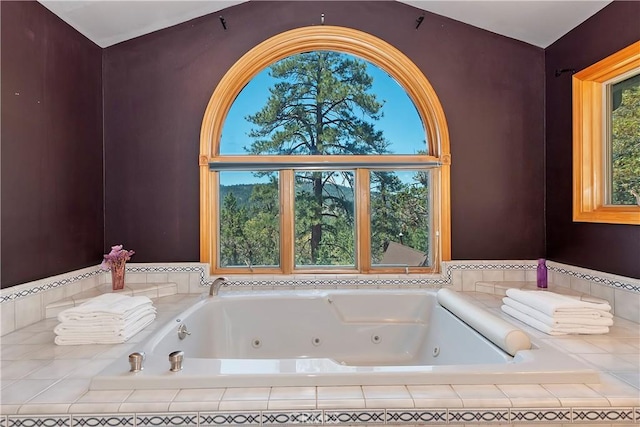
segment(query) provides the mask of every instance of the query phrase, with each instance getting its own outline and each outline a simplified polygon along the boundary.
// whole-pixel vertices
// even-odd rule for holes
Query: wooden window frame
[[[210,264],[211,274],[238,273],[292,274],[297,273],[379,273],[405,271],[405,269],[372,267],[370,259],[370,230],[359,221],[356,231],[357,239],[356,268],[342,271],[329,267],[294,269],[293,259],[292,216],[284,214],[290,210],[281,208],[281,265],[278,269],[258,267],[219,268],[218,261],[218,221],[217,214],[220,200],[218,196],[219,174],[210,170],[210,164],[218,162],[229,164],[258,160],[266,163],[272,160],[267,156],[219,156],[219,146],[223,125],[230,107],[246,84],[261,71],[277,61],[295,54],[316,50],[330,50],[356,55],[378,66],[394,78],[405,90],[414,103],[423,122],[429,147],[429,155],[389,156],[376,160],[371,156],[293,156],[303,164],[314,163],[328,169],[341,163],[353,162],[358,157],[371,164],[368,168],[375,169],[375,163],[387,164],[391,161],[431,164],[435,162],[440,165],[433,170],[434,229],[439,233],[433,237],[433,266],[429,268],[410,267],[411,272],[440,272],[440,261],[451,260],[450,229],[450,154],[448,129],[443,109],[433,88],[418,67],[400,51],[386,42],[367,33],[345,27],[329,26],[314,26],[295,29],[274,36],[257,45],[241,57],[223,76],[213,93],[204,114],[201,130],[199,163],[200,175],[200,260]],[[281,202],[292,199],[292,182],[293,170],[281,171],[281,184]],[[357,212],[360,220],[368,215],[369,198],[357,193],[357,203],[364,207]],[[356,169],[356,176],[362,183],[367,169]]]
[[[604,152],[608,137],[604,135],[607,130],[605,110],[607,100],[604,91],[608,82],[635,69],[640,69],[640,40],[573,75],[572,81],[573,85],[573,220],[577,222],[587,222],[640,225],[640,206],[606,204],[606,193],[607,171]]]

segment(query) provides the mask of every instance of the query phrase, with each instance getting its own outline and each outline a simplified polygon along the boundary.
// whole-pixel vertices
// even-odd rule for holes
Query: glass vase
[[[125,277],[125,264],[123,264],[111,267],[112,283],[112,290],[116,291],[124,289]]]

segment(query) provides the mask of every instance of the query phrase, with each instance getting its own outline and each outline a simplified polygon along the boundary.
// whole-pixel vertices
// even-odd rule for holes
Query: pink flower
[[[124,266],[124,264],[136,253],[132,250],[127,250],[123,249],[123,245],[116,245],[111,247],[111,250],[109,254],[105,254],[102,262],[100,268],[108,270],[114,267]]]

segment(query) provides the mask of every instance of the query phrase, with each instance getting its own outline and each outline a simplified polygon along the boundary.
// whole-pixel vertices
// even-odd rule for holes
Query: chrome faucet
[[[219,277],[214,280],[210,286],[210,290],[209,295],[211,296],[215,296],[217,295],[220,288],[228,279],[225,277]]]

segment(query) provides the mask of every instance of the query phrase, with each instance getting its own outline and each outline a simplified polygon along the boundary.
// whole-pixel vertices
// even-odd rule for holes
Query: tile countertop
[[[517,408],[625,408],[635,413],[636,423],[640,421],[640,328],[638,324],[616,317],[608,335],[548,336],[509,317],[500,311],[501,296],[484,291],[462,293],[477,304],[520,327],[536,339],[543,340],[601,371],[601,384],[465,385],[297,387],[232,388],[92,391],[88,389],[91,378],[117,358],[129,354],[158,327],[193,303],[200,296],[192,294],[178,294],[153,299],[159,315],[150,326],[124,344],[109,345],[57,346],[53,343],[56,319],[47,319],[1,337],[1,386],[0,415],[36,414],[159,413],[189,411],[246,411],[288,410],[324,410],[346,408],[386,408],[388,415],[392,408],[446,408],[453,413],[458,408],[500,408],[513,411]]]

